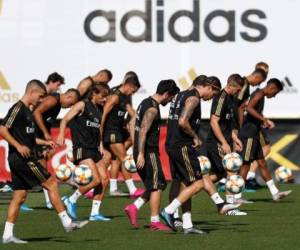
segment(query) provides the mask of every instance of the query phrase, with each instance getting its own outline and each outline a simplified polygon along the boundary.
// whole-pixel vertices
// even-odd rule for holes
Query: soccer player
[[[25,93],[21,99],[17,103],[13,105],[4,119],[0,128],[0,135],[9,143],[9,152],[8,159],[11,171],[12,180],[13,194],[8,210],[3,236],[3,243],[28,243],[15,237],[13,231],[19,212],[21,204],[24,202],[27,196],[27,191],[36,185],[40,185],[44,187],[48,190],[51,201],[56,210],[66,232],[82,227],[88,222],[73,222],[68,215],[60,198],[57,183],[45,168],[39,163],[32,150],[38,143],[48,145],[52,143],[36,138],[35,133],[35,125],[33,115],[29,108],[31,106],[35,106],[46,93],[46,89],[42,82],[38,80],[31,80],[26,86]]]
[[[160,212],[160,215],[167,224],[174,230],[176,230],[174,226],[173,215],[176,210],[183,204],[189,200],[195,194],[205,187],[202,178],[201,169],[198,158],[201,142],[198,136],[198,131],[201,118],[201,113],[200,100],[209,100],[220,91],[221,87],[220,81],[212,80],[210,81],[199,81],[192,89],[187,91],[183,94],[179,93],[175,99],[176,111],[172,119],[172,120],[177,121],[169,127],[171,135],[170,142],[172,143],[168,148],[171,163],[182,185],[182,190],[178,196],[166,207]],[[182,214],[184,234],[203,234],[204,232],[194,227],[191,218],[191,209],[190,207]]]
[[[135,126],[134,147],[134,160],[135,160],[139,175],[143,181],[145,187],[145,191],[142,196],[137,199],[134,203],[125,207],[125,212],[129,218],[131,225],[135,228],[139,227],[137,222],[138,210],[147,202],[149,202],[150,210],[150,230],[167,231],[171,230],[170,228],[160,222],[159,215],[159,210],[162,191],[166,188],[166,183],[160,160],[159,151],[159,136],[161,119],[159,105],[163,105],[164,106],[171,101],[175,94],[179,92],[179,89],[173,80],[162,80],[159,83],[155,94],[143,100],[137,110]]]
[[[86,99],[78,102],[72,108],[64,117],[61,122],[59,135],[56,142],[60,145],[63,145],[65,132],[68,123],[70,123],[73,145],[73,150],[74,164],[77,165],[83,164],[89,166],[92,171],[93,177],[92,181],[88,184],[80,187],[69,197],[63,199],[69,213],[73,218],[77,218],[76,212],[77,208],[76,203],[80,196],[81,196],[93,188],[94,188],[94,194],[92,208],[89,220],[92,221],[109,221],[110,219],[102,215],[99,211],[105,190],[108,184],[108,178],[106,174],[106,167],[104,161],[101,161],[102,157],[99,149],[100,139],[99,128],[103,110],[103,106],[109,93],[109,87],[105,84],[96,84],[92,86]]]
[[[291,190],[280,192],[276,186],[270,174],[265,160],[263,155],[262,146],[260,142],[260,134],[262,127],[264,128],[271,129],[275,127],[275,125],[272,121],[268,119],[263,116],[263,112],[265,101],[265,97],[272,98],[276,96],[283,88],[282,84],[277,78],[272,78],[267,82],[267,86],[261,89],[257,89],[251,96],[248,104],[246,108],[247,113],[242,127],[239,133],[239,135],[244,145],[242,153],[244,163],[240,170],[240,174],[245,180],[251,163],[256,160],[257,162],[263,178],[267,185],[274,201],[278,201],[283,198],[287,196],[291,191]]]
[[[48,141],[53,141],[51,134],[51,128],[56,120],[61,108],[68,108],[75,104],[79,100],[80,96],[77,89],[68,89],[64,94],[54,93],[48,94],[42,101],[34,110],[33,114],[37,127],[37,137],[44,139]],[[37,155],[39,159],[41,164],[47,169],[47,160],[54,154],[54,150],[47,147],[41,146],[37,146]],[[44,189],[45,198],[46,202],[46,207],[51,210],[52,206],[46,189]]]
[[[123,128],[124,124],[125,115],[128,111],[130,117],[135,118],[135,112],[132,107],[128,102],[128,96],[130,96],[137,91],[140,87],[139,81],[137,77],[128,77],[125,82],[118,87],[115,91],[111,93],[107,101],[104,106],[102,119],[100,128],[101,130],[100,134],[102,138],[100,146],[102,152],[104,149],[104,147],[117,157],[117,158],[122,164],[122,172],[130,195],[134,198],[138,197],[142,194],[144,190],[136,188],[131,175],[125,168],[123,165],[123,162],[126,156],[126,149],[124,144],[127,138],[124,138]]]
[[[61,85],[65,83],[65,78],[56,72],[54,72],[49,75],[45,83],[46,85],[47,94],[50,94],[59,92]]]

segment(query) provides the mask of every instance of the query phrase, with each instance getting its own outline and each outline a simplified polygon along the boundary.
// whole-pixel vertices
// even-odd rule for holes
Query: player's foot
[[[134,204],[129,204],[131,205],[127,205],[124,210],[128,217],[131,225],[134,227],[132,228],[138,228],[139,226],[137,222],[138,212],[138,210]]]
[[[66,226],[64,226],[64,230],[67,232],[69,232],[73,231],[77,229],[79,229],[83,227],[88,224],[88,221],[86,220],[82,221],[72,221],[70,225]]]
[[[247,213],[239,210],[240,209],[235,209],[227,211],[225,215],[230,216],[243,216],[247,215]]]
[[[129,195],[129,193],[123,192],[119,190],[114,190],[116,191],[110,191],[110,196],[115,197],[128,197]]]
[[[255,202],[241,198],[236,199],[234,200],[234,204],[252,204]]]
[[[53,209],[53,206],[51,202],[46,202],[46,208],[49,209]]]
[[[245,189],[254,190],[261,188],[261,187],[257,182],[255,178],[254,179],[250,179],[246,180],[245,186],[247,188]]]
[[[133,199],[135,199],[141,196],[142,196],[145,191],[146,190],[142,189],[139,188],[137,189],[136,190],[133,194],[130,194],[130,198]]]
[[[7,184],[5,185],[1,188],[0,187],[0,192],[13,192],[12,188],[8,185]]]
[[[22,204],[20,208],[20,210],[23,212],[27,212],[35,210],[34,209],[29,207],[28,205],[24,204]]]
[[[174,224],[174,220],[173,215],[169,214],[164,210],[166,209],[162,209],[160,212],[160,216],[164,221],[173,231],[177,231],[177,230]]]
[[[173,230],[169,227],[160,222],[151,222],[149,228],[150,226],[150,230],[155,231],[169,231]]]
[[[111,219],[107,217],[106,217],[100,213],[96,215],[94,215],[89,217],[89,221],[110,221]]]
[[[94,190],[93,189],[84,194],[85,197],[89,199],[93,199],[94,195]]]
[[[227,211],[232,210],[237,208],[242,204],[234,204],[228,203],[224,203],[224,205],[219,209],[219,213],[223,215],[226,214]]]
[[[289,195],[292,191],[293,190],[290,190],[286,191],[278,192],[277,194],[273,195],[273,201],[279,201]]]
[[[25,244],[29,242],[27,241],[26,241],[19,239],[14,236],[12,236],[8,238],[2,238],[2,243],[5,244],[11,243],[20,244]]]
[[[184,229],[183,228],[183,233],[186,234],[198,234],[202,235],[207,234],[206,232],[201,230],[194,227],[190,227],[192,228]]]
[[[225,184],[221,183],[218,183],[217,188],[219,193],[220,192],[225,192]]]
[[[62,199],[67,209],[68,214],[74,219],[78,218],[77,217],[77,213],[76,215],[77,206],[76,203],[72,203],[69,199],[70,198],[65,197],[62,197]]]
[[[179,218],[174,218],[174,226],[177,228],[182,228],[183,227],[183,223],[181,219]]]

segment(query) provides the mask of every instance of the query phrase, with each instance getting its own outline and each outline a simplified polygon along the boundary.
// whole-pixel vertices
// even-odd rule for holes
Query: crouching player
[[[166,183],[160,160],[159,151],[159,141],[160,125],[161,119],[159,105],[165,106],[180,91],[173,80],[163,80],[158,84],[156,93],[142,101],[137,110],[134,140],[134,160],[135,160],[139,175],[143,181],[146,191],[132,204],[125,207],[125,211],[129,218],[131,224],[134,228],[138,228],[137,217],[138,211],[146,202],[150,202],[150,229],[164,231],[171,230],[169,227],[161,223],[159,217],[159,212],[161,196],[161,192],[165,189]]]
[[[94,84],[91,88],[88,98],[77,103],[66,115],[61,122],[60,127],[60,132],[56,142],[60,145],[63,145],[65,132],[68,123],[70,123],[73,145],[73,150],[74,164],[76,165],[83,164],[89,166],[92,171],[93,177],[92,181],[88,184],[84,186],[80,186],[70,197],[63,199],[69,213],[73,218],[77,217],[76,211],[77,209],[76,203],[79,197],[94,188],[94,193],[92,209],[89,219],[91,221],[108,221],[110,219],[103,216],[99,211],[102,200],[104,196],[105,189],[108,183],[108,178],[106,174],[106,168],[99,150],[100,138],[100,130],[99,130],[102,113],[102,106],[104,103],[109,92],[109,87],[104,84]]]

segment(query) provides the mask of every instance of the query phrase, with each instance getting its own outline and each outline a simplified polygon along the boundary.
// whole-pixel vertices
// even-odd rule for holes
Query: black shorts
[[[169,149],[167,148],[166,147],[166,151],[168,155],[169,161],[170,171],[172,179],[173,180],[180,180],[180,177],[177,172],[175,168],[174,163],[171,157],[171,153]]]
[[[40,159],[44,159],[47,160],[47,156],[50,149],[51,151],[51,147],[46,145],[36,145],[35,150],[34,148],[35,157],[40,160]]]
[[[36,158],[32,158],[26,159],[16,153],[13,153],[8,155],[8,160],[11,172],[12,186],[13,190],[28,190],[47,181],[51,176],[49,172],[40,164]]]
[[[194,148],[190,145],[185,145],[187,146],[175,146],[174,148],[170,148],[169,151],[170,160],[172,163],[173,168],[174,166],[174,175],[187,186],[198,180],[202,179],[201,169],[200,164],[198,158],[198,154]]]
[[[123,143],[130,137],[129,131],[128,133],[127,129],[124,128],[120,130],[107,130],[104,132],[104,136],[103,141],[104,139],[104,144],[105,146],[109,146],[110,144]]]
[[[254,161],[257,160],[264,159],[264,157],[261,143],[259,138],[255,138],[241,138],[243,145],[242,155],[243,161],[245,164],[249,164]]]
[[[142,169],[138,169],[138,173],[142,180],[147,191],[165,190],[166,186],[166,182],[162,168],[160,159],[158,151],[148,151],[146,148],[145,159],[145,164],[143,168]],[[134,159],[136,163],[137,161],[137,154],[134,154]]]
[[[220,177],[226,177],[227,174],[222,162],[225,155],[225,154],[223,151],[221,144],[217,142],[207,142],[206,146],[207,148],[207,156],[209,159],[211,163],[211,173],[218,175]]]
[[[263,147],[267,145],[270,145],[270,142],[267,129],[262,128],[259,135],[261,146]]]
[[[77,149],[73,149],[74,164],[77,165],[83,160],[88,159],[92,159],[95,163],[99,162],[102,158],[102,156],[99,150],[97,149],[93,149],[79,148],[75,148]]]

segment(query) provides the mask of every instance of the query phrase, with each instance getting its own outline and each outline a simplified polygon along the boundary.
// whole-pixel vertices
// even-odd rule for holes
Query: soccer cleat
[[[136,191],[132,194],[130,194],[130,198],[133,199],[135,199],[141,196],[142,196],[145,191],[144,189],[138,189],[140,188],[136,189]]]
[[[100,213],[99,214],[90,216],[89,219],[89,221],[108,221],[112,220],[110,218],[106,217]]]
[[[194,227],[190,227],[192,228],[183,229],[183,233],[186,234],[198,234],[202,235],[207,234],[206,232],[201,230]]]
[[[239,210],[240,209],[235,209],[227,211],[225,215],[230,216],[243,216],[247,215],[247,213]]]
[[[64,225],[64,229],[67,233],[73,231],[77,229],[81,229],[82,228],[89,223],[87,222],[89,221],[85,220],[83,221],[73,221],[69,224],[71,225],[65,226]]]
[[[2,238],[2,243],[5,244],[11,243],[20,244],[25,244],[29,242],[27,241],[26,241],[19,239],[14,236],[12,236],[8,238]]]
[[[138,228],[139,226],[137,222],[138,212],[138,210],[134,204],[130,204],[125,207],[124,211],[127,215],[129,219],[130,223],[133,227],[134,228]]]
[[[238,208],[241,204],[234,204],[228,203],[224,203],[222,207],[219,209],[219,213],[222,215],[226,214],[228,211]]]
[[[13,190],[10,186],[6,184],[7,185],[4,185],[1,189],[0,187],[0,192],[13,192]]]
[[[85,197],[89,199],[93,199],[94,195],[94,189],[91,190],[84,194]]]
[[[173,230],[169,227],[160,222],[151,222],[149,228],[150,226],[150,230],[155,231],[169,231]]]
[[[183,223],[181,219],[179,218],[174,218],[174,226],[177,228],[182,228],[183,227]]]
[[[160,216],[164,221],[173,231],[177,231],[177,230],[174,224],[174,220],[173,215],[169,214],[164,210],[166,209],[162,209],[160,212]]]
[[[278,201],[279,201],[289,195],[292,191],[293,190],[287,190],[289,191],[284,191],[280,192],[280,191],[271,197],[274,199],[272,200],[277,202]]]
[[[46,205],[47,209],[53,209],[53,206],[51,202],[46,202]]]
[[[65,197],[62,198],[62,199],[67,209],[68,214],[74,219],[78,218],[77,217],[77,213],[76,215],[77,206],[76,203],[74,203],[70,202],[69,198]]]
[[[261,188],[261,186],[257,183],[256,179],[248,179],[247,181],[246,179],[245,187],[246,189],[251,190],[255,190]]]
[[[241,198],[237,198],[239,199],[234,199],[234,204],[252,204],[255,202]]]
[[[115,191],[110,191],[110,196],[115,197],[128,197],[129,195],[129,193],[123,192],[119,190],[113,190]]]
[[[23,203],[20,207],[20,210],[23,212],[27,212],[35,210],[34,209],[29,207],[28,205],[24,204]]]

